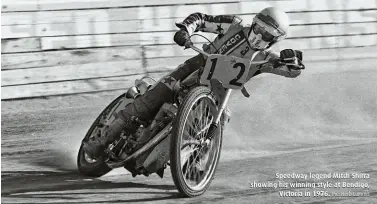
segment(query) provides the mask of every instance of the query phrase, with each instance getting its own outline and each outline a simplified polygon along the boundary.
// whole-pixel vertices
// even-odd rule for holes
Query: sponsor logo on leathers
[[[223,44],[219,50],[219,54],[224,54],[233,49],[237,45],[245,39],[246,38],[242,38],[240,34],[238,33],[236,34],[230,38]]]

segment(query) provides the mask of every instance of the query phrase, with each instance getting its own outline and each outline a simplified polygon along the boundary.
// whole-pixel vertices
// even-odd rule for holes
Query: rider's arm
[[[261,73],[271,73],[287,77],[294,78],[300,75],[301,74],[301,70],[291,69],[284,65],[283,66],[273,67],[275,66],[271,63],[267,63],[263,65],[261,65],[260,70]],[[274,59],[279,60],[280,58],[279,54],[275,52],[271,51],[267,51],[269,52],[264,52],[266,53],[266,57],[265,60],[274,61]]]
[[[232,24],[240,24],[242,21],[242,19],[236,16],[232,15],[209,15],[197,12],[190,15],[180,23],[176,23],[177,27],[181,28],[185,28],[189,34],[190,35],[191,35],[195,32],[199,31],[215,33],[220,34],[222,34],[226,32]]]

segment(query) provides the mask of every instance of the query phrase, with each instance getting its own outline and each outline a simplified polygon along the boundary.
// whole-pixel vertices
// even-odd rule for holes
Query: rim
[[[114,115],[110,114],[115,111],[122,103],[125,99],[125,94],[122,94],[112,101],[98,116],[91,126],[83,139],[80,147],[78,156],[77,161],[78,168],[80,173],[91,176],[99,176],[111,170],[106,163],[106,155],[101,156],[98,158],[91,158],[85,151],[83,147],[84,143],[89,141],[91,137],[95,137],[100,133],[107,123],[110,118]]]
[[[87,139],[87,142],[90,142],[90,140],[92,137],[96,137],[100,135],[97,134],[101,134],[102,130],[105,127],[99,127],[98,125],[101,124],[106,124],[107,120],[112,116],[110,115],[109,117],[109,110],[108,112],[102,113],[99,120],[97,126],[95,127],[94,128],[90,135]],[[88,164],[93,164],[98,162],[98,160],[89,156],[84,150],[83,153],[83,154],[85,162],[90,163]]]
[[[183,124],[182,123],[183,129],[181,132],[180,153],[180,166],[184,180],[187,186],[193,190],[201,190],[210,180],[214,171],[216,158],[218,154],[219,137],[214,137],[210,143],[206,144],[204,141],[204,137],[207,133],[217,111],[214,99],[204,96],[195,100],[192,104]]]

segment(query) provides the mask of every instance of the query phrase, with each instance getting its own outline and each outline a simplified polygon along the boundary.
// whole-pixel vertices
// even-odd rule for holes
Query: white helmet
[[[269,47],[273,44],[283,39],[287,36],[289,25],[289,19],[287,14],[283,11],[277,9],[273,7],[268,7],[259,12],[254,18],[248,38],[252,48],[257,49],[265,49]]]

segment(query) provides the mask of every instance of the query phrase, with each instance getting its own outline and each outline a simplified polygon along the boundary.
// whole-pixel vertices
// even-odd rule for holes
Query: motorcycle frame
[[[119,162],[111,163],[106,164],[112,169],[124,166],[128,162],[137,158],[149,150],[153,148],[157,145],[171,133],[172,127],[172,122],[171,122],[161,131],[142,147],[124,160]],[[206,142],[207,144],[211,140],[214,133],[221,119],[222,114],[229,100],[230,96],[232,92],[232,89],[225,89],[225,94],[215,93],[218,96],[223,96],[219,100],[220,103],[219,110],[216,115],[214,122],[210,125],[208,133],[204,141],[201,141],[201,143]],[[187,47],[189,47],[206,57],[210,55],[202,50],[191,44]],[[251,64],[260,64],[265,63],[268,61],[258,61]],[[250,60],[252,61],[259,52],[255,52]],[[152,88],[155,86],[153,84]],[[212,89],[214,92],[213,86]]]

